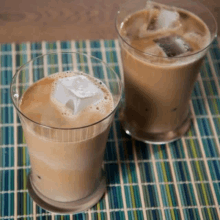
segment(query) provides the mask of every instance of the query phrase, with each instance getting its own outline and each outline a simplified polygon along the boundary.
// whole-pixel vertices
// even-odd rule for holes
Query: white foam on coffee
[[[61,113],[64,117],[68,117],[73,119],[79,116],[77,115],[79,114],[74,115],[72,111],[67,107],[61,103],[56,100],[52,95],[54,92],[56,88],[57,81],[62,78],[75,76],[80,75],[86,76],[93,83],[100,89],[101,89],[104,94],[104,98],[97,103],[95,104],[91,104],[81,111],[82,113],[86,111],[92,112],[96,112],[101,114],[104,115],[107,113],[112,111],[114,107],[111,94],[109,94],[108,90],[105,84],[99,80],[86,74],[82,72],[77,71],[77,72],[68,71],[66,72],[62,72],[53,74],[48,77],[52,78],[56,79],[55,80],[52,86],[51,93],[51,101],[57,106]]]

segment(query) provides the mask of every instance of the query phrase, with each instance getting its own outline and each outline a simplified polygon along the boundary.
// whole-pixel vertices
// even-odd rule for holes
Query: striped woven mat
[[[112,126],[106,148],[104,164],[108,181],[108,191],[99,203],[87,211],[73,215],[55,215],[39,207],[30,197],[26,187],[27,177],[30,170],[30,164],[28,152],[21,125],[13,108],[9,92],[9,84],[17,68],[32,58],[48,52],[59,51],[78,51],[93,55],[108,63],[118,74],[122,74],[122,68],[118,40],[104,40],[90,41],[83,41],[47,42],[14,44],[0,44],[0,136],[0,219],[43,220],[108,220],[177,219],[211,219],[220,219],[220,116],[220,41],[215,40],[207,55],[194,89],[190,106],[192,117],[192,125],[190,130],[183,138],[170,144],[153,146],[134,140],[125,134],[120,125],[117,113]]]

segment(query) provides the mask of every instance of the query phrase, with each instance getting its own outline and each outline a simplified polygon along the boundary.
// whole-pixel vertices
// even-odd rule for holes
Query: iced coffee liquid
[[[106,142],[109,130],[109,121],[104,120],[100,123],[88,127],[81,130],[80,127],[90,125],[103,119],[113,111],[113,99],[111,93],[103,83],[92,77],[84,74],[88,78],[103,91],[104,97],[100,102],[93,105],[88,106],[76,115],[72,114],[71,110],[60,104],[53,98],[53,93],[58,79],[77,75],[77,72],[73,73],[58,73],[42,79],[33,84],[23,95],[20,105],[21,112],[36,123],[34,123],[22,122],[26,140],[29,147],[29,151],[32,169],[31,180],[35,187],[45,196],[50,199],[62,202],[68,202],[78,200],[87,196],[93,192],[99,184],[101,173],[101,169]],[[38,126],[37,123],[47,126],[54,127],[54,129],[48,129],[48,127]],[[72,130],[69,128],[79,128]]]
[[[154,6],[137,12],[128,16],[120,26],[121,44],[121,50],[123,62],[125,86],[125,106],[122,117],[125,122],[125,130],[127,127],[130,133],[134,132],[137,137],[140,135],[139,139],[144,139],[145,134],[160,134],[167,133],[176,129],[182,125],[188,116],[188,108],[190,96],[202,62],[205,52],[196,54],[200,50],[206,47],[210,42],[210,34],[209,30],[203,21],[198,17],[188,11],[177,8],[169,7],[159,4],[155,4]]]

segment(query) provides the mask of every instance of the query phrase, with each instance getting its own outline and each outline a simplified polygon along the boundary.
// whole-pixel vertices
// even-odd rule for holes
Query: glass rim
[[[209,48],[210,46],[213,42],[217,35],[218,28],[217,23],[217,22],[214,16],[208,8],[203,4],[197,1],[196,0],[196,4],[197,4],[206,9],[206,10],[212,18],[213,19],[215,28],[213,36],[210,40],[210,43],[203,48],[193,53],[186,55],[179,56],[175,57],[170,57],[160,56],[144,52],[134,47],[125,40],[126,39],[122,37],[118,28],[118,24],[117,26],[118,21],[118,17],[123,7],[124,6],[130,3],[130,2],[134,2],[134,0],[130,0],[120,6],[119,9],[116,14],[115,21],[115,28],[117,33],[121,40],[125,43],[131,48],[134,50],[139,52],[145,55],[150,56],[156,58],[171,59],[175,59],[186,58],[192,56],[193,56],[202,52]],[[194,1],[188,0],[189,2],[193,2]],[[198,17],[204,22],[200,17],[196,15]],[[206,25],[208,28],[208,29],[210,28]],[[191,13],[193,13],[192,11]]]
[[[14,75],[10,84],[10,94],[13,104],[18,113],[25,117],[25,118],[33,123],[45,128],[49,129],[62,130],[76,130],[91,127],[95,125],[100,123],[110,117],[116,110],[121,100],[122,94],[122,83],[116,72],[105,62],[100,59],[95,57],[91,55],[88,55],[84,53],[73,51],[75,52],[54,52],[43,54],[32,59],[27,62],[21,66],[19,68]],[[115,75],[119,85],[119,97],[115,106],[113,110],[103,118],[96,122],[92,123],[88,125],[78,127],[62,128],[45,125],[37,122],[31,119],[23,113],[15,103],[14,101],[12,87],[14,85],[13,82],[16,78],[20,72],[25,66],[29,64],[35,60],[40,59],[38,58],[43,57],[52,54],[78,54],[83,55],[87,57],[89,57],[98,61],[111,70]],[[39,80],[46,78],[44,77]],[[29,88],[31,86],[30,84]]]

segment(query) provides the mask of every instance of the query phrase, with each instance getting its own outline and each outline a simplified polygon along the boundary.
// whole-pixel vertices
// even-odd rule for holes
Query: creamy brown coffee
[[[102,90],[104,97],[100,102],[88,106],[76,115],[72,114],[71,110],[58,102],[52,97],[55,89],[57,80],[65,77],[69,77],[77,75],[83,75],[83,73],[73,72],[71,73],[58,73],[42,79],[33,84],[23,95],[20,105],[20,109],[23,114],[36,123],[22,121],[26,141],[28,145],[32,169],[31,180],[33,185],[45,196],[50,199],[62,202],[68,202],[82,199],[90,194],[98,187],[101,175],[101,170],[105,146],[107,140],[111,118],[104,119],[107,116],[113,111],[114,107],[113,99],[111,94],[107,87],[99,80],[85,74],[86,77]],[[103,119],[103,121],[92,126],[88,125],[98,122]],[[43,127],[42,125],[54,127],[54,128]],[[84,126],[88,126],[84,128],[79,129]],[[72,130],[69,128],[78,128]],[[39,126],[35,123],[42,124]]]
[[[121,43],[121,51],[123,62],[125,86],[125,107],[121,115],[125,128],[135,137],[142,140],[149,138],[149,141],[168,141],[163,139],[163,134],[173,131],[184,124],[188,117],[188,106],[191,93],[206,51],[196,54],[200,50],[206,47],[210,42],[210,34],[209,30],[203,21],[198,17],[188,11],[155,3],[149,8],[139,11],[127,17],[122,23],[120,27]],[[157,134],[162,137],[154,140]]]

